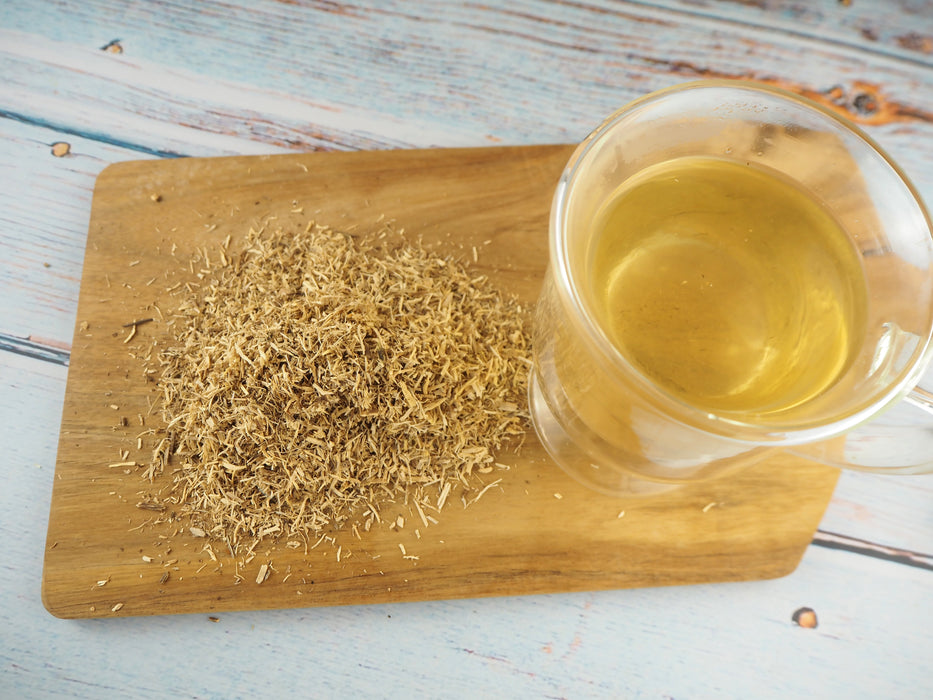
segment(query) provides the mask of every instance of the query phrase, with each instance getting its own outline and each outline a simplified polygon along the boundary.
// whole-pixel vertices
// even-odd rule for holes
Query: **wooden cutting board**
[[[794,571],[822,516],[838,477],[835,469],[783,455],[739,474],[651,498],[616,499],[585,490],[552,464],[531,434],[519,456],[500,455],[512,468],[495,476],[503,481],[467,508],[453,498],[428,528],[403,505],[384,505],[383,521],[403,515],[404,528],[375,527],[360,540],[337,533],[335,546],[289,548],[284,542],[262,543],[249,561],[173,525],[151,525],[153,513],[136,507],[152,489],[136,468],[109,466],[148,457],[153,447],[145,431],[158,426],[158,417],[148,414],[153,391],[133,348],[168,333],[160,319],[138,326],[133,339],[126,324],[150,316],[197,246],[215,247],[229,235],[234,246],[251,225],[304,226],[310,218],[338,229],[372,230],[388,220],[428,245],[461,255],[505,291],[531,303],[536,299],[546,265],[548,216],[552,191],[572,148],[557,146],[339,153],[126,162],[108,167],[99,177],[95,189],[51,505],[42,590],[43,603],[54,616],[77,618],[261,609],[556,592],[760,579],[782,576]]]

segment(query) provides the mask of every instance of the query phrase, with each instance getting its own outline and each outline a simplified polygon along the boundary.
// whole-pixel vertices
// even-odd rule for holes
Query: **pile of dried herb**
[[[239,542],[267,537],[310,536],[351,523],[369,527],[387,500],[413,505],[423,521],[442,508],[452,490],[476,489],[475,473],[487,474],[497,467],[493,452],[508,443],[518,443],[526,429],[525,398],[528,350],[521,307],[500,295],[483,276],[471,275],[468,267],[407,242],[387,246],[310,224],[304,232],[251,231],[239,255],[223,249],[197,294],[182,300],[172,326],[172,340],[158,352],[158,383],[166,434],[154,456],[156,471],[170,463],[174,481],[169,497],[206,530],[236,548]]]

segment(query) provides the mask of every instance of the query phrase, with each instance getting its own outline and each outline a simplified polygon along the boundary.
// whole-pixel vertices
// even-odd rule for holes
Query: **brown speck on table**
[[[815,628],[819,625],[815,611],[811,608],[807,607],[802,607],[793,612],[792,619],[798,626],[806,628]]]
[[[59,141],[61,142],[56,142],[51,145],[51,154],[56,157],[63,157],[69,155],[71,150],[71,145],[67,142],[63,142]]]
[[[910,32],[896,38],[897,42],[901,48],[926,54],[933,54],[933,36],[919,34],[915,32]]]

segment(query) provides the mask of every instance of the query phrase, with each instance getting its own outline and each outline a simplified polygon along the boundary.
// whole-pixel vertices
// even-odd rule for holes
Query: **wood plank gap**
[[[811,544],[830,549],[840,550],[927,570],[933,571],[933,555],[885,546],[861,539],[818,529]]]
[[[0,351],[10,352],[27,357],[68,367],[70,360],[70,350],[56,346],[47,341],[36,339],[31,336],[25,338],[5,333],[0,331]]]
[[[177,158],[190,157],[186,154],[167,150],[155,149],[131,142],[107,136],[101,133],[77,129],[47,120],[8,110],[0,109],[0,118],[8,119],[29,125],[52,130],[60,133],[130,150],[135,152],[162,158]]]

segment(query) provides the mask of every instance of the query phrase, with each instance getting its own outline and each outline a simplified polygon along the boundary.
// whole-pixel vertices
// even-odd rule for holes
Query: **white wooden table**
[[[6,543],[0,574],[0,697],[336,697],[360,695],[378,697],[933,698],[933,478],[844,474],[811,548],[794,574],[774,581],[609,592],[247,613],[67,622],[45,612],[39,594],[48,510],[94,177],[109,163],[131,159],[298,151],[575,142],[618,106],[649,90],[700,77],[741,76],[771,81],[836,105],[858,120],[901,163],[928,202],[933,204],[933,0],[897,0],[716,2],[711,0],[450,3],[446,2],[177,2],[51,1],[0,4],[0,438],[6,479],[0,494],[0,534]],[[819,625],[805,629],[791,619],[801,606],[815,610]]]

